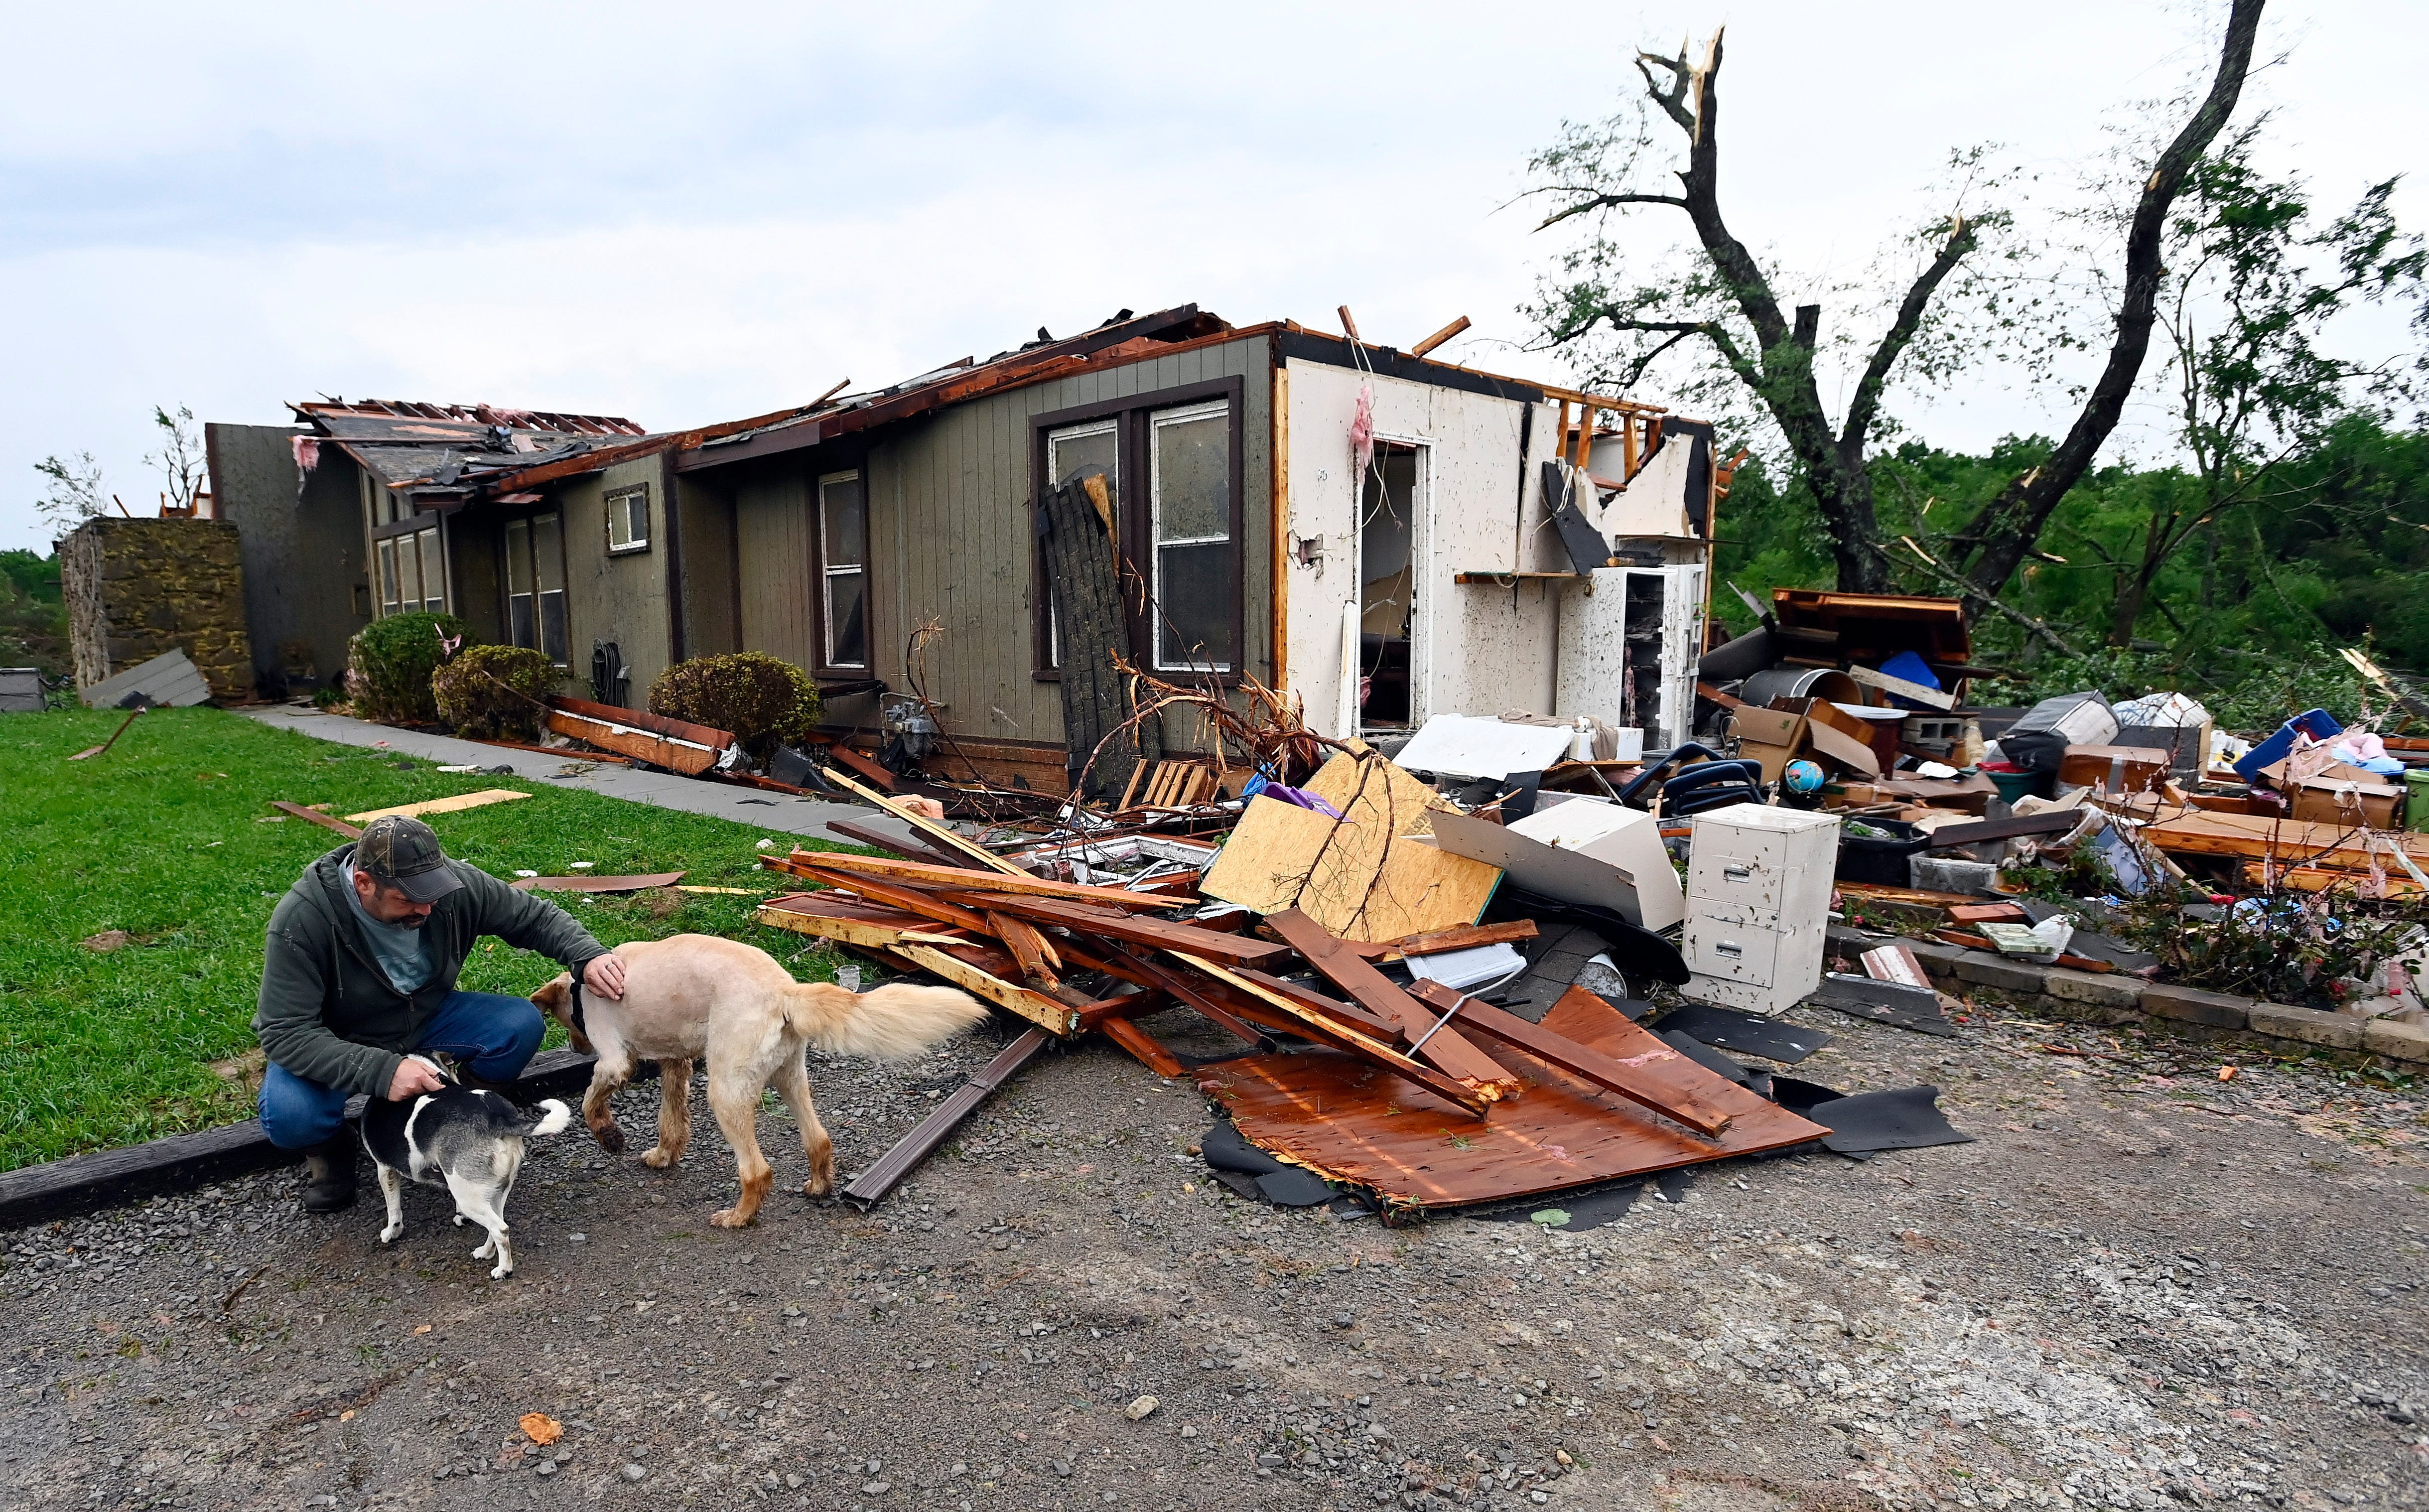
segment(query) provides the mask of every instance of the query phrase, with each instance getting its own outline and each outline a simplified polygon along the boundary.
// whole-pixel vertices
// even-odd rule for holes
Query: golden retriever
[[[688,1089],[693,1061],[705,1058],[710,1105],[738,1161],[740,1200],[709,1219],[719,1228],[752,1223],[772,1184],[772,1171],[756,1140],[756,1115],[764,1088],[774,1088],[799,1123],[811,1174],[801,1189],[811,1197],[834,1188],[833,1143],[813,1109],[804,1061],[806,1047],[881,1059],[905,1059],[968,1030],[987,1015],[987,1007],[958,989],[892,982],[858,995],[834,985],[797,983],[775,958],[753,946],[716,937],[686,934],[616,947],[627,969],[624,995],[617,1002],[572,990],[571,976],[563,974],[533,994],[532,1001],[566,1028],[573,1047],[598,1058],[581,1112],[601,1147],[620,1154],[625,1141],[608,1105],[609,1094],[628,1081],[642,1059],[661,1065],[662,1101],[657,1144],[641,1157],[646,1165],[662,1170],[682,1157],[690,1134]]]

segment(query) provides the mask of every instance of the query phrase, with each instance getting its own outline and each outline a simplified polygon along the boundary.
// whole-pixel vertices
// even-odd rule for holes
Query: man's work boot
[[[355,1138],[351,1131],[343,1131],[331,1138],[304,1151],[306,1179],[300,1199],[305,1211],[323,1214],[342,1211],[352,1206],[356,1197]]]

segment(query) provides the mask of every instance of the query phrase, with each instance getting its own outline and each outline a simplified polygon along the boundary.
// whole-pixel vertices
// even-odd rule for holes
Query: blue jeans
[[[526,998],[459,990],[449,995],[423,1031],[417,1052],[448,1054],[485,1080],[506,1081],[520,1074],[541,1042],[546,1026],[539,1009]],[[341,1132],[349,1091],[305,1079],[273,1063],[267,1067],[258,1100],[259,1118],[273,1145],[284,1149],[304,1149],[322,1142]]]

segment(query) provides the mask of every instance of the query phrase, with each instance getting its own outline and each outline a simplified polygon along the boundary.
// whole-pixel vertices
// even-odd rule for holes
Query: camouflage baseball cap
[[[445,858],[435,831],[416,819],[392,815],[372,819],[355,844],[353,866],[384,884],[397,888],[416,903],[432,904],[464,885]]]

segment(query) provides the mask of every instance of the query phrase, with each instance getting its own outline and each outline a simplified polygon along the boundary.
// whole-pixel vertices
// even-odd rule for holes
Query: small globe
[[[1808,795],[1820,791],[1825,782],[1824,773],[1817,764],[1809,760],[1799,759],[1789,762],[1783,772],[1783,785],[1787,790],[1801,795]]]

